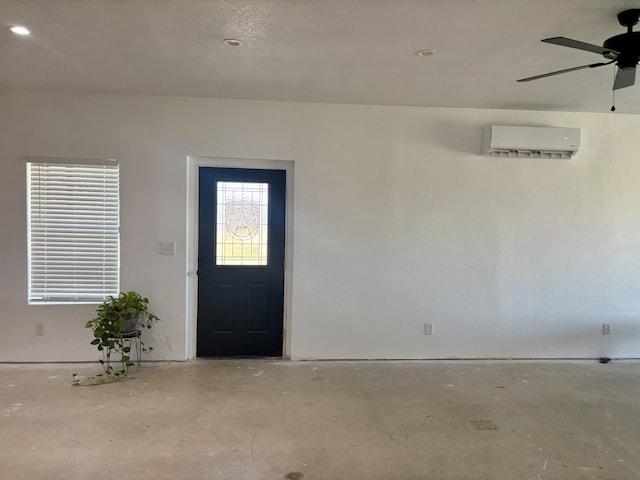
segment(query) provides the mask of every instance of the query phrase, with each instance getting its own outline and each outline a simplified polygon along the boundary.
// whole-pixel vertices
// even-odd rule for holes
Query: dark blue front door
[[[285,225],[285,194],[286,172],[279,170],[216,168],[203,168],[199,170],[198,296],[197,343],[197,355],[201,357],[222,356],[281,356],[283,339]]]

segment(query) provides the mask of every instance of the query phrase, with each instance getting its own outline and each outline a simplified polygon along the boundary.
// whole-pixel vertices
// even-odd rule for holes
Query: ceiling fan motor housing
[[[602,55],[610,59],[618,59],[617,63],[619,68],[630,68],[636,66],[640,58],[640,32],[631,32],[628,33],[617,35],[608,39],[604,42],[603,47],[620,53],[620,55],[605,53]]]
[[[640,19],[640,9],[631,9],[620,12],[617,17],[619,22],[622,26],[627,27],[627,33],[614,36],[608,39],[604,42],[603,47],[621,53],[618,55],[610,53],[603,53],[606,58],[613,59],[617,58],[617,64],[620,69],[635,68],[640,59],[640,32],[632,32],[633,26],[637,24]]]

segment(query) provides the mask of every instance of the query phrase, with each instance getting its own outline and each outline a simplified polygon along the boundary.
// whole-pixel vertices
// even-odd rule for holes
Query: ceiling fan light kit
[[[624,88],[635,84],[636,68],[640,59],[640,32],[633,32],[633,26],[637,24],[640,18],[640,9],[631,9],[620,12],[617,16],[619,23],[627,28],[627,32],[609,38],[600,46],[564,37],[554,37],[541,40],[544,42],[599,54],[609,61],[588,64],[547,73],[517,80],[519,82],[526,82],[579,70],[609,65],[615,63],[618,68],[613,85],[613,90]]]

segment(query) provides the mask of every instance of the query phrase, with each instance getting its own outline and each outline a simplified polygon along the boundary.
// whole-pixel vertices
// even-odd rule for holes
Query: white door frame
[[[196,359],[197,321],[197,299],[198,285],[197,281],[198,241],[198,229],[199,167],[214,167],[286,170],[286,204],[285,259],[284,313],[283,324],[283,358],[291,359],[291,332],[292,284],[293,264],[292,260],[293,248],[293,208],[294,162],[289,160],[251,159],[243,158],[215,157],[188,155],[187,160],[187,220],[186,228],[187,250],[186,315],[186,327],[185,344],[186,360]]]

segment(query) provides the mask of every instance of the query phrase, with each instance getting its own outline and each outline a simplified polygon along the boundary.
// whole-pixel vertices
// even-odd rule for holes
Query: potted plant
[[[145,347],[140,335],[140,331],[145,328],[150,329],[159,318],[149,311],[148,298],[142,296],[134,291],[120,292],[117,297],[111,296],[107,297],[97,309],[94,318],[86,322],[85,327],[91,329],[94,337],[90,344],[97,346],[98,350],[102,352],[103,358],[99,360],[105,370],[104,374],[119,377],[125,376],[128,372],[129,367],[133,365],[130,358],[130,342],[135,341],[142,352],[152,351],[153,347]],[[116,371],[111,364],[111,356],[114,352],[120,355],[121,369]]]

